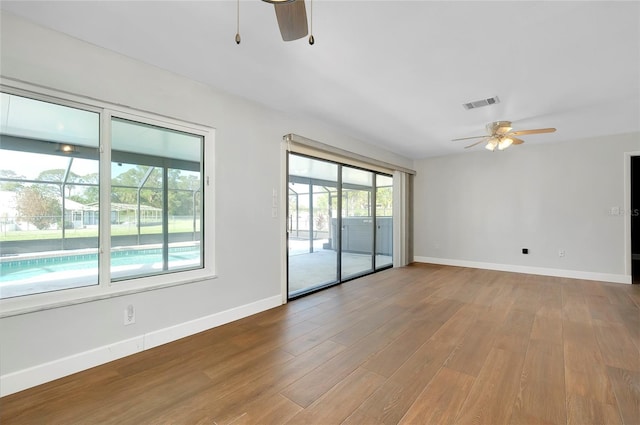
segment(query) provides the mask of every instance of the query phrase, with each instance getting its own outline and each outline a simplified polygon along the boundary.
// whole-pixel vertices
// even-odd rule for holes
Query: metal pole
[[[373,247],[372,254],[372,271],[376,269],[377,233],[377,213],[376,206],[377,184],[377,174],[373,173],[373,187],[370,193],[369,214],[372,218],[372,224],[373,228],[372,237]],[[371,206],[373,203],[373,209]]]
[[[64,251],[66,244],[66,236],[65,213],[65,203],[66,205],[65,198],[66,198],[65,194],[66,184],[70,171],[73,162],[73,158],[69,158],[69,162],[66,169],[60,186],[61,194],[62,219],[62,232],[61,237],[62,235],[61,246]]]
[[[337,229],[336,242],[337,267],[336,274],[338,282],[341,282],[342,266],[342,198],[342,165],[337,164],[338,169],[337,182],[337,222],[336,231]]]
[[[196,227],[197,223],[196,216],[196,199],[197,189],[196,191],[192,191],[192,213],[193,217],[192,230],[193,231],[192,240],[196,241]]]
[[[139,246],[141,242],[141,205],[140,207],[141,190],[155,168],[155,167],[151,166],[147,171],[145,175],[141,181],[137,189],[137,242]]]
[[[313,240],[314,240],[313,233],[314,229],[313,222],[314,217],[313,216],[313,187],[311,181],[309,181],[309,253],[314,253]]]
[[[140,203],[141,191],[141,187],[138,187],[137,192],[137,204],[136,215],[137,237],[137,244],[140,245],[141,243],[141,208]]]
[[[168,268],[169,257],[168,252],[169,246],[168,209],[169,211],[168,188],[168,169],[166,166],[162,168],[163,172],[163,181],[162,188],[163,194],[162,223],[163,245],[162,249],[163,263],[163,271],[167,271],[169,267]]]
[[[63,182],[59,187],[60,189],[61,195],[62,221],[61,245],[61,249],[64,250],[65,248],[65,238],[66,234],[65,223],[65,186]]]

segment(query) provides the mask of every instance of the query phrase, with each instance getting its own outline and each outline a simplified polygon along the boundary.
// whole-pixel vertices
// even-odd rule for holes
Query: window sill
[[[217,275],[211,274],[177,280],[172,282],[150,285],[141,285],[134,287],[122,287],[124,283],[118,283],[105,289],[93,287],[72,289],[59,291],[55,293],[46,293],[8,299],[0,301],[0,319],[81,304],[151,291],[217,279]]]

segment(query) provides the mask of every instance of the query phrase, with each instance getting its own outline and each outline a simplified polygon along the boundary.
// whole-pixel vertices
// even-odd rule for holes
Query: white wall
[[[281,222],[271,216],[272,190],[282,188],[280,143],[284,134],[294,133],[364,155],[410,168],[413,164],[410,160],[345,136],[317,122],[299,120],[201,84],[24,21],[7,13],[2,13],[0,60],[2,77],[21,80],[26,82],[197,123],[216,128],[216,257],[218,279],[0,319],[0,372],[4,394],[19,389],[28,374],[31,385],[73,370],[74,365],[92,365],[83,355],[91,350],[101,351],[92,357],[107,360],[140,348],[141,335],[152,335],[164,329],[218,315],[220,320],[244,314],[276,304],[282,299],[281,282],[284,272],[281,268]],[[136,324],[125,327],[122,323],[122,314],[126,304],[136,305]],[[61,366],[59,374],[52,370]]]
[[[574,277],[630,282],[630,277],[625,274],[625,216],[609,214],[612,207],[624,208],[624,168],[625,152],[640,151],[640,134],[634,133],[601,138],[578,140],[557,144],[536,144],[533,136],[523,145],[492,153],[481,148],[455,155],[422,160],[415,163],[415,257],[417,261],[462,265]],[[522,255],[521,248],[529,248],[529,255]],[[565,257],[559,257],[559,250],[565,250]]]

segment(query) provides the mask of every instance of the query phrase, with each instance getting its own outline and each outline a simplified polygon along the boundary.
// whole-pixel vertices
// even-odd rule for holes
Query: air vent
[[[499,98],[497,96],[493,96],[495,97],[475,101],[468,103],[463,104],[463,107],[468,110],[491,105],[496,104],[500,102]]]

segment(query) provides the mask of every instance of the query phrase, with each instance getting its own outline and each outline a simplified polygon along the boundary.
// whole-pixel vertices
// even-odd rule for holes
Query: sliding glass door
[[[288,157],[288,197],[287,220],[288,248],[288,297],[292,298],[363,275],[392,266],[392,217],[391,176],[316,158],[290,153]]]
[[[345,279],[369,273],[374,269],[373,257],[374,225],[372,212],[373,194],[373,186],[374,172],[342,166],[342,194],[341,227],[342,231],[341,244],[341,258],[342,262],[341,277]]]
[[[335,247],[335,220],[331,219],[337,215],[338,165],[333,163],[296,155],[289,155],[288,208],[288,257],[289,271],[288,275],[289,295],[294,296],[316,288],[323,287],[337,282],[338,259]]]
[[[379,174],[376,177],[376,194],[375,198],[376,206],[376,248],[375,265],[377,269],[388,267],[393,264],[393,219],[392,215],[393,197],[393,177]]]

